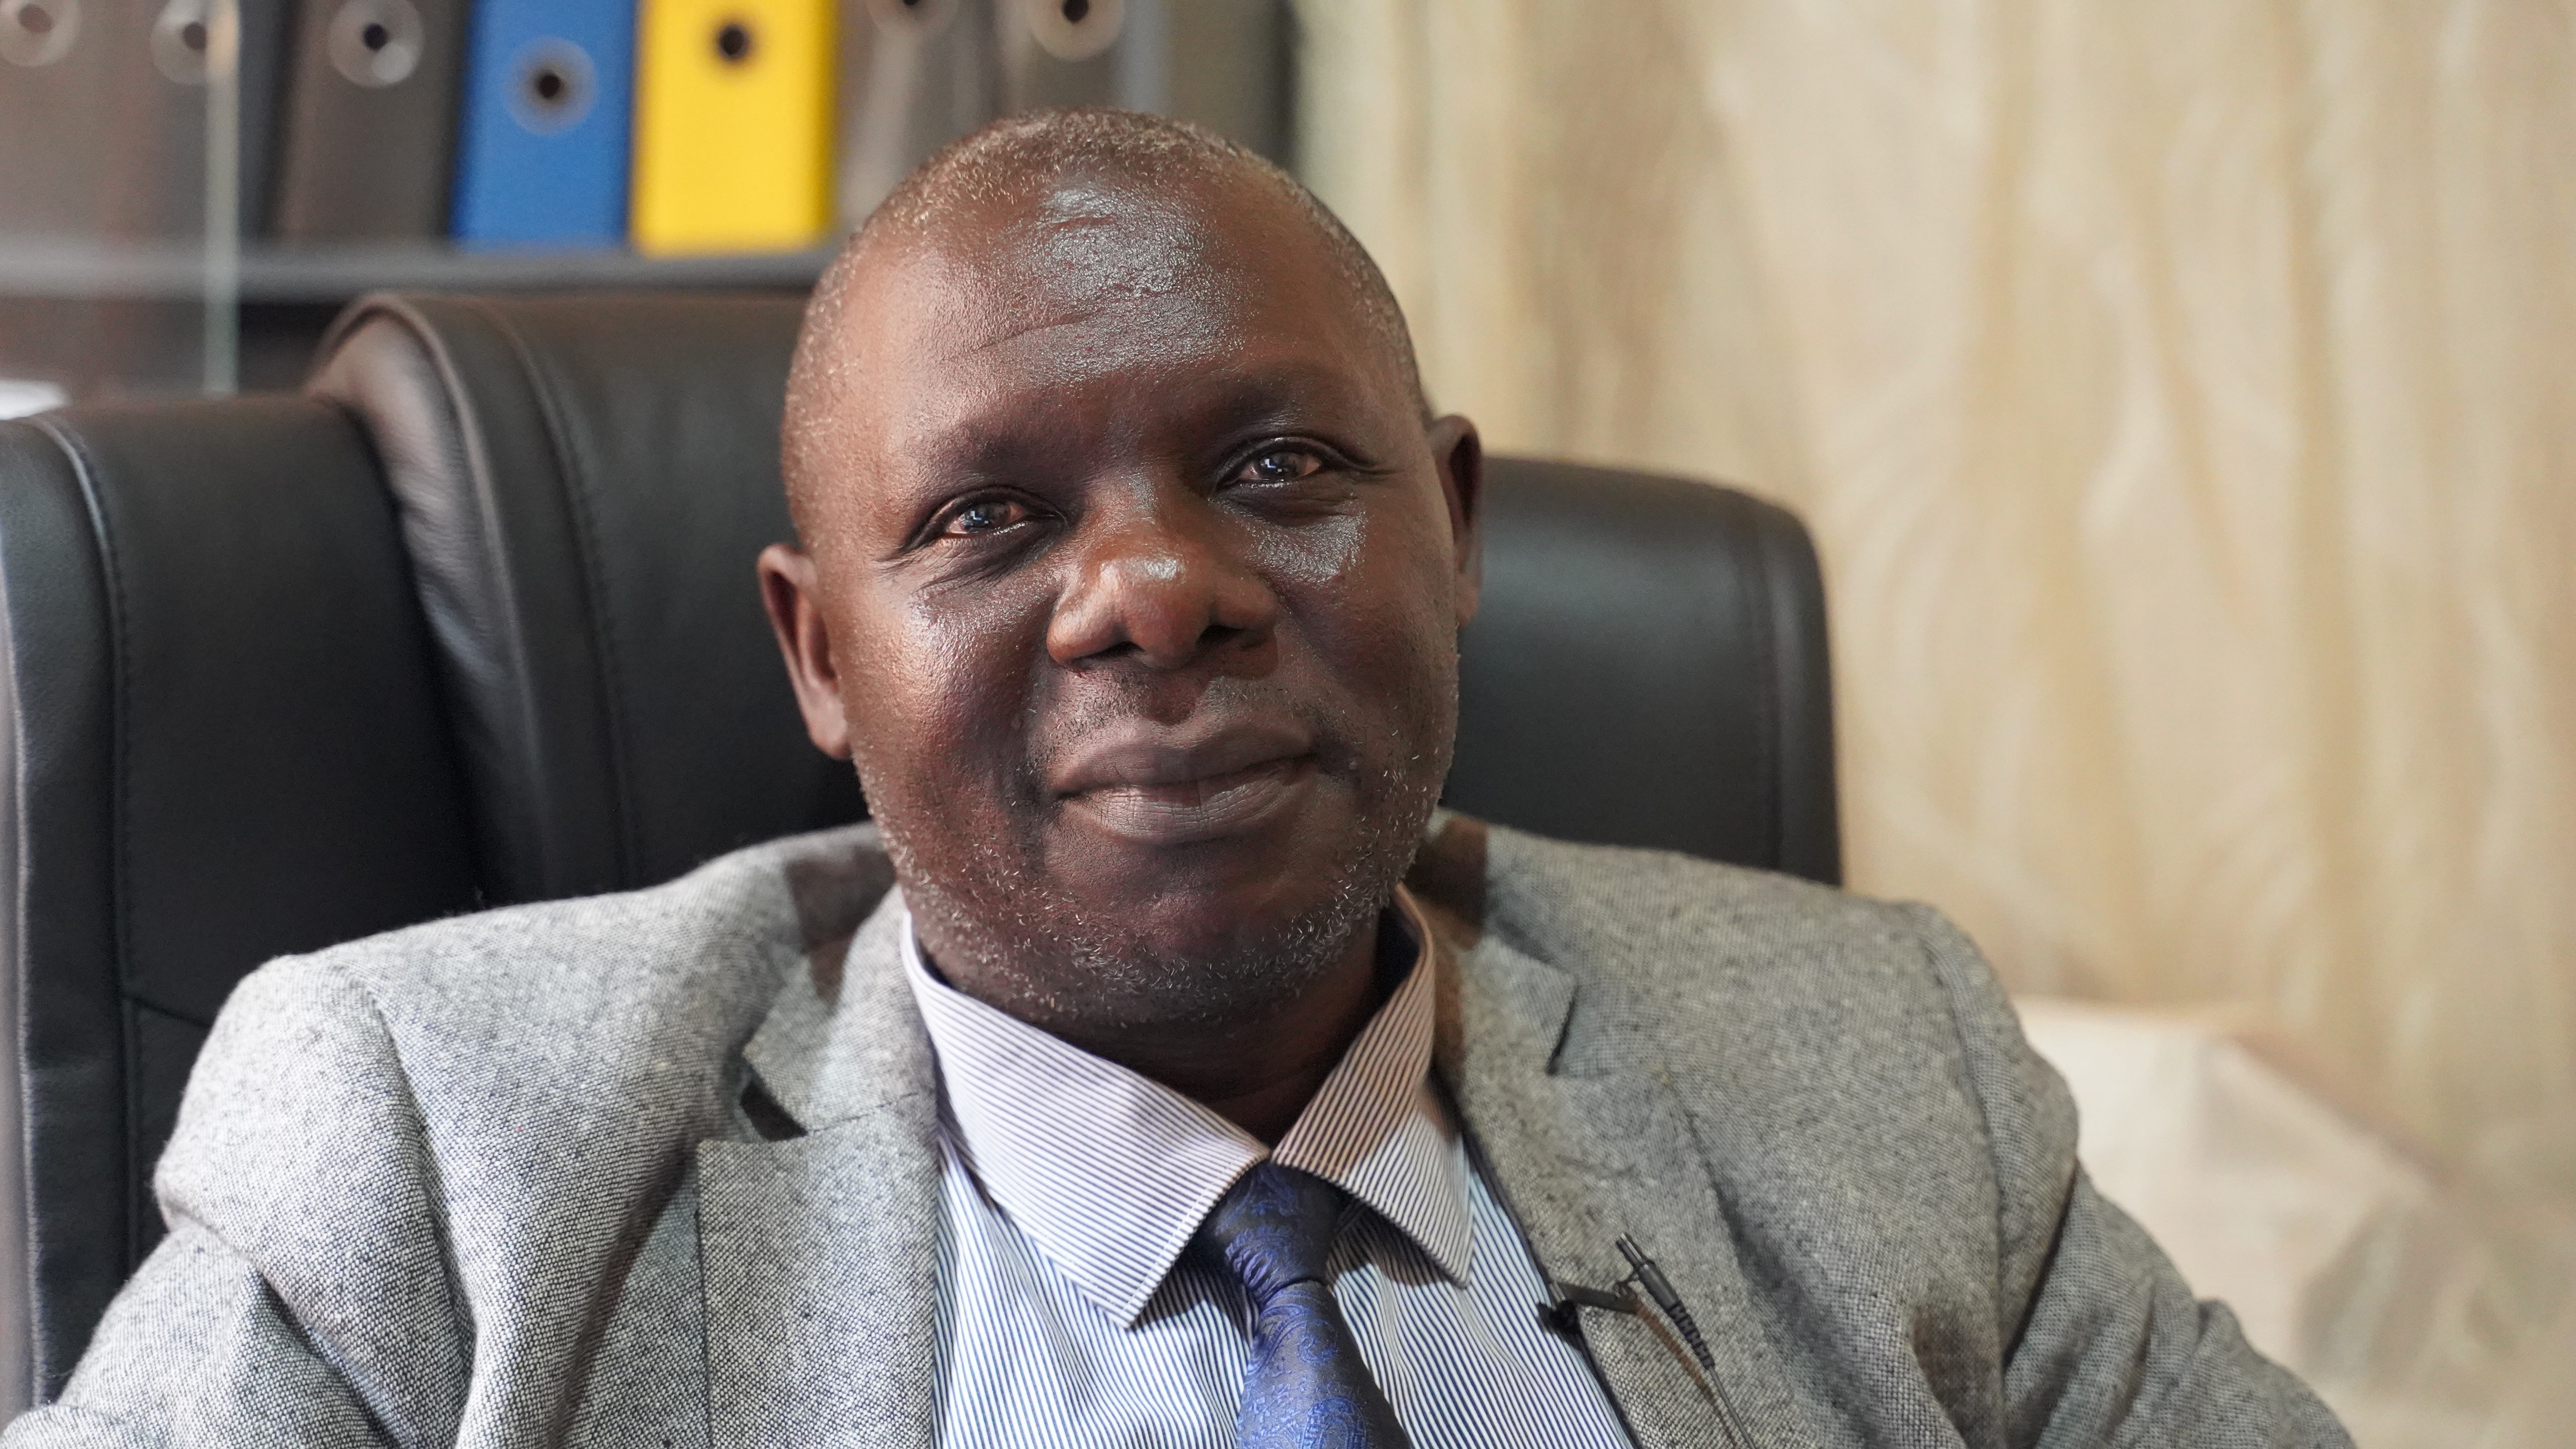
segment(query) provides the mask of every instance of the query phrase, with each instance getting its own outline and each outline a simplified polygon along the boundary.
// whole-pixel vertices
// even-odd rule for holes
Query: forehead
[[[1194,180],[1158,187],[1074,177],[1028,194],[961,205],[864,262],[842,316],[833,385],[823,402],[844,445],[881,443],[912,454],[961,430],[982,431],[1060,411],[1109,408],[1138,425],[1219,393],[1266,388],[1333,394],[1350,403],[1396,394],[1401,384],[1373,341],[1360,298],[1311,218],[1276,189],[1243,179]]]

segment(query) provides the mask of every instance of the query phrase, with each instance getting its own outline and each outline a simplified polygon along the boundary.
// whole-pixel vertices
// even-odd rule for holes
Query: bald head
[[[1425,422],[1430,416],[1406,322],[1383,275],[1358,241],[1308,189],[1267,159],[1194,125],[1132,112],[1073,109],[1007,118],[958,140],[911,174],[851,237],[822,278],[808,308],[789,381],[783,431],[785,477],[799,530],[810,535],[843,385],[870,346],[882,357],[885,339],[857,335],[883,319],[871,313],[886,271],[926,265],[951,271],[1037,261],[1056,283],[1083,284],[1062,272],[1088,263],[1108,286],[1139,284],[1134,270],[1156,262],[1135,248],[1130,255],[1015,257],[994,236],[1030,214],[1095,219],[1163,211],[1164,234],[1249,210],[1263,214],[1255,246],[1238,232],[1193,249],[1201,266],[1251,273],[1295,259],[1321,259],[1373,365]]]

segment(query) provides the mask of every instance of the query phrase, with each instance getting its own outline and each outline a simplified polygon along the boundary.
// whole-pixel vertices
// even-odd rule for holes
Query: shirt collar
[[[1466,1281],[1471,1226],[1456,1130],[1430,1083],[1435,1000],[1428,931],[1410,897],[1399,888],[1387,921],[1415,943],[1415,962],[1272,1152],[1233,1123],[1177,1092],[958,992],[931,974],[906,917],[901,956],[936,1054],[954,1146],[983,1192],[1087,1298],[1122,1324],[1133,1325],[1214,1204],[1241,1174],[1267,1157],[1333,1181],[1395,1225],[1452,1281]]]

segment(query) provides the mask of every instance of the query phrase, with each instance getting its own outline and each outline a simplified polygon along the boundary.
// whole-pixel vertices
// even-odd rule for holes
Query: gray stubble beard
[[[972,978],[987,1003],[1059,1035],[1100,1037],[1160,1027],[1186,1031],[1260,1019],[1308,994],[1339,960],[1355,934],[1386,908],[1414,857],[1448,771],[1456,726],[1455,653],[1447,661],[1447,688],[1422,701],[1427,708],[1398,726],[1418,747],[1383,767],[1369,768],[1345,744],[1340,772],[1355,789],[1359,831],[1338,856],[1335,876],[1318,902],[1259,934],[1238,937],[1214,954],[1177,957],[1158,952],[1130,926],[1067,895],[1048,876],[1038,835],[971,837],[957,871],[935,872],[915,847],[914,826],[939,829],[935,810],[918,822],[907,807],[879,815],[880,830],[926,947],[935,939],[952,975]],[[1318,717],[1311,722],[1321,739],[1351,740],[1353,720]]]
[[[970,843],[964,881],[922,870],[908,821],[880,820],[881,832],[925,941],[937,939],[951,974],[971,976],[990,1005],[1062,1035],[1095,1035],[1161,1026],[1184,1030],[1257,1019],[1305,995],[1340,961],[1354,934],[1386,908],[1416,853],[1446,769],[1387,770],[1362,797],[1361,828],[1320,900],[1262,933],[1237,937],[1213,955],[1167,956],[1107,913],[1097,912],[1053,887],[1033,849],[1021,842],[980,839]]]

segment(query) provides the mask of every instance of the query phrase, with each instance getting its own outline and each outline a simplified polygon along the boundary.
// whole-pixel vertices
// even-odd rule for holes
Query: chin
[[[1084,893],[1090,908],[1084,913],[1096,922],[1129,922],[1126,933],[1132,952],[1174,962],[1244,957],[1272,950],[1293,954],[1301,946],[1312,948],[1310,938],[1320,921],[1339,921],[1345,931],[1383,903],[1373,884],[1323,862],[1272,862],[1262,872],[1228,872],[1212,881],[1193,871],[1176,872],[1145,891],[1118,889]]]
[[[1080,904],[1092,960],[1125,964],[1109,973],[1161,1000],[1127,1002],[1127,1009],[1171,1017],[1219,1015],[1256,997],[1295,992],[1337,959],[1351,937],[1384,907],[1411,860],[1420,822],[1347,811],[1298,822],[1302,828],[1266,840],[1261,833],[1182,847],[1090,849],[1059,856],[1056,884]]]
[[[1343,958],[1353,937],[1382,907],[1386,893],[1370,881],[1345,873],[1326,890],[1280,891],[1241,909],[1215,901],[1192,902],[1168,897],[1134,909],[1110,908],[1088,918],[1092,928],[1070,954],[1090,999],[1067,1015],[1095,1026],[1195,1025],[1240,1020],[1300,998]]]
[[[1339,958],[1352,936],[1385,905],[1410,862],[1436,792],[1437,781],[1393,780],[1384,792],[1366,792],[1324,775],[1270,809],[1206,838],[1154,842],[1072,810],[1026,819],[1016,849],[1009,826],[960,833],[953,816],[915,852],[909,829],[888,830],[916,917],[933,916],[924,938],[954,977],[963,966],[987,1001],[1054,1029],[1092,1030],[1224,1020],[1297,995]]]

